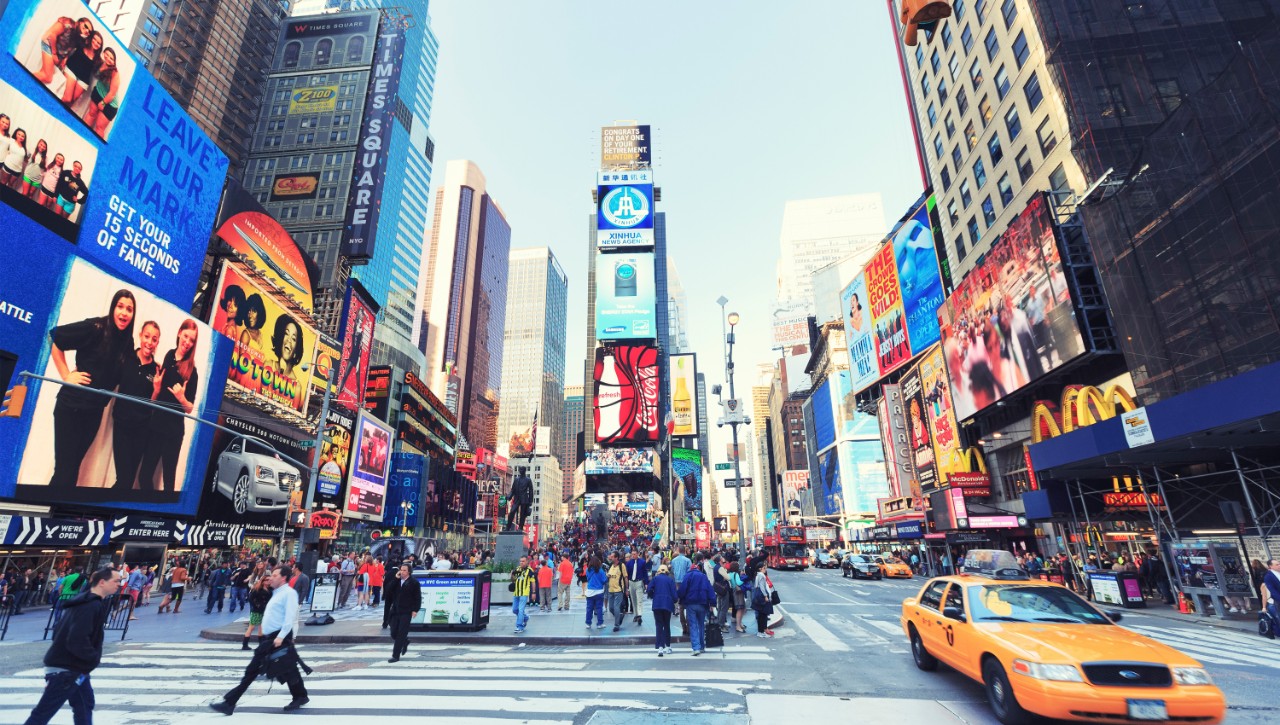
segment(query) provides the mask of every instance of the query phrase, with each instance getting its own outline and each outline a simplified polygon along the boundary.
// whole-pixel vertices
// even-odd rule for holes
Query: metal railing
[[[135,603],[134,598],[122,592],[118,593],[104,599],[104,604],[108,609],[108,615],[104,627],[104,631],[121,631],[121,642],[126,637],[133,614]],[[60,598],[51,610],[44,631],[43,639],[48,639],[51,633],[55,631],[63,615],[65,605],[68,600]],[[7,618],[5,618],[5,626],[7,626]]]
[[[14,607],[11,599],[6,598],[0,601],[0,641],[3,641],[7,632],[11,615]]]

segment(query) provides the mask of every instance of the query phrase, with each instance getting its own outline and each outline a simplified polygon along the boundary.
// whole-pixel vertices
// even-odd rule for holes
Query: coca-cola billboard
[[[594,417],[596,440],[603,445],[632,445],[658,442],[660,432],[659,409],[660,396],[659,357],[655,346],[643,344],[603,345],[597,349],[594,376]]]

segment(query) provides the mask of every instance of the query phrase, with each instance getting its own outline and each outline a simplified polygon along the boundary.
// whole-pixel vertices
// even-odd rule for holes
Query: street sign
[[[732,470],[732,463],[716,463],[714,469],[718,471],[723,470]]]
[[[726,479],[725,484],[726,488],[748,488],[752,487],[752,478],[742,478],[740,479]]]
[[[299,448],[305,449],[309,449],[314,448],[316,442],[312,439],[304,439],[297,442]]]

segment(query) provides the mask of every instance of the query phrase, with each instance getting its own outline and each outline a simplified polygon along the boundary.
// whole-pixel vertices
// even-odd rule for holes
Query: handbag
[[[510,581],[508,584],[508,591],[510,592],[514,592],[515,590],[515,585],[514,581]]]
[[[770,601],[772,605],[776,606],[781,604],[781,599],[779,594],[776,589],[771,592]]]

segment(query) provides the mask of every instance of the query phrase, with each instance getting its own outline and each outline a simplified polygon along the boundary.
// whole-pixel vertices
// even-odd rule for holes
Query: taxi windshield
[[[1109,624],[1110,620],[1074,593],[1062,588],[1049,586],[1029,586],[1017,584],[990,584],[969,586],[966,590],[973,622],[1025,622],[1079,624]]]

